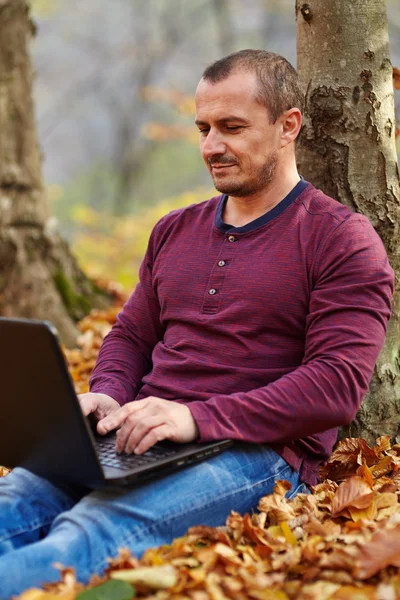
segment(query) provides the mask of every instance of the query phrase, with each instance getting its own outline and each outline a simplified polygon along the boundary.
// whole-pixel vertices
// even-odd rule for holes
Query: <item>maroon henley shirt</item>
[[[269,445],[300,473],[302,480],[312,485],[318,482],[318,467],[329,457],[337,436],[337,427],[352,421],[367,390],[376,360],[383,343],[391,308],[394,279],[382,242],[367,219],[328,197],[302,179],[284,200],[263,216],[242,227],[234,227],[223,222],[222,215],[226,196],[215,197],[205,202],[172,212],[160,220],[153,230],[140,272],[140,281],[103,344],[91,380],[91,391],[108,394],[122,404],[153,395],[187,404],[199,428],[200,441],[231,439]]]

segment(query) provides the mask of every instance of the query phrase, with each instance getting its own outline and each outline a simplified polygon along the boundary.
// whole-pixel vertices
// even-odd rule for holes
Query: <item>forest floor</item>
[[[87,587],[76,581],[73,569],[60,567],[60,581],[44,588],[27,590],[19,598],[25,600],[127,600],[132,597],[162,600],[394,600],[400,597],[400,445],[391,445],[389,437],[380,437],[372,449],[360,438],[346,439],[339,443],[325,467],[321,469],[321,483],[313,487],[311,494],[300,494],[290,501],[285,497],[291,485],[284,481],[278,481],[273,494],[260,498],[257,511],[253,514],[240,515],[232,511],[224,526],[216,528],[203,526],[191,527],[185,536],[174,540],[170,545],[148,550],[139,561],[125,549],[121,549],[118,557],[110,560],[109,566],[101,576],[95,574]],[[79,323],[80,335],[77,348],[65,352],[77,393],[88,391],[88,380],[103,338],[109,332],[125,296],[115,287],[116,304],[110,311],[94,311]],[[7,475],[7,469],[0,467],[0,475]]]

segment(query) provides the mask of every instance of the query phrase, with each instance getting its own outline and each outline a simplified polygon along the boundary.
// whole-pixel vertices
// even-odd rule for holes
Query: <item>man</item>
[[[3,596],[57,578],[54,561],[76,567],[79,579],[85,582],[92,573],[101,572],[119,547],[128,547],[138,556],[146,547],[167,543],[194,524],[221,525],[232,508],[243,513],[256,507],[259,497],[272,491],[275,479],[289,479],[293,495],[318,481],[318,466],[330,455],[339,426],[353,420],[365,393],[384,338],[393,288],[393,276],[383,245],[367,219],[332,200],[299,177],[295,160],[295,141],[301,126],[302,97],[294,68],[283,58],[269,52],[246,50],[216,62],[205,71],[196,91],[196,123],[200,132],[200,151],[220,195],[204,203],[170,213],[154,227],[140,272],[140,281],[102,347],[91,381],[91,392],[80,397],[84,414],[95,413],[100,434],[117,428],[117,451],[142,453],[162,438],[182,442],[230,438],[236,441],[234,447],[204,463],[121,492],[58,488],[19,468],[0,483],[0,578]]]

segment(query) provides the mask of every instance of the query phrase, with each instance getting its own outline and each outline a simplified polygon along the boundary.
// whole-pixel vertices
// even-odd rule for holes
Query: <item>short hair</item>
[[[225,79],[235,71],[246,71],[255,73],[259,84],[259,89],[255,99],[266,107],[273,122],[285,111],[295,107],[302,111],[304,106],[304,95],[301,89],[297,72],[291,64],[282,56],[272,52],[261,50],[246,49],[231,54],[214,62],[205,69],[202,75],[203,79],[212,83],[217,83]]]

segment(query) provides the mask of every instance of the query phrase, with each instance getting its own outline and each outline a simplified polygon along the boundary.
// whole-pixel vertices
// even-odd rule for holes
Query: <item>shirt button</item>
[[[213,295],[217,293],[217,290],[213,288],[211,288],[208,293],[211,295]]]
[[[228,241],[230,242],[234,242],[236,240],[235,236],[231,235],[228,237]]]
[[[220,260],[218,263],[218,266],[221,267],[225,266],[226,262],[224,260]]]

